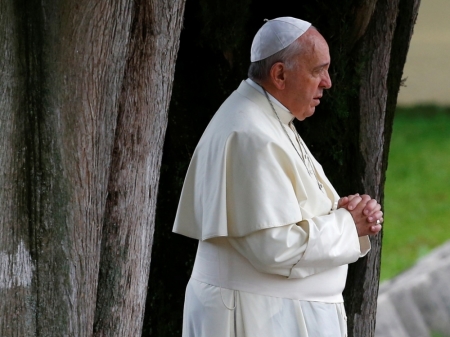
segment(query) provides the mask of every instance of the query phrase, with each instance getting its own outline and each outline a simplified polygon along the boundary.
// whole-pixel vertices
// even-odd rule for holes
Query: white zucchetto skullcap
[[[268,57],[280,51],[288,46],[298,38],[305,33],[307,29],[311,26],[311,23],[291,17],[280,17],[272,20],[268,20],[259,30],[254,37],[251,49],[251,62],[259,61]]]

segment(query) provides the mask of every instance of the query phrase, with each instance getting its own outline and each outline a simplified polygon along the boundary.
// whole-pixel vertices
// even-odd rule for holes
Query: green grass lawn
[[[381,280],[389,279],[410,267],[421,257],[437,246],[450,239],[450,108],[423,107],[399,108],[395,118],[386,180],[384,205],[385,219],[381,266]]]

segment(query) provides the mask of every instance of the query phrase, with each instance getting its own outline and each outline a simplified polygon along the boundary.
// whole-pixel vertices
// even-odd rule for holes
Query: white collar
[[[279,116],[282,122],[288,124],[295,118],[289,110],[278,100],[274,97],[268,92],[266,91],[270,101],[274,103],[277,110]],[[265,94],[263,88],[258,84],[248,77],[245,81],[248,84],[260,93],[265,96]]]

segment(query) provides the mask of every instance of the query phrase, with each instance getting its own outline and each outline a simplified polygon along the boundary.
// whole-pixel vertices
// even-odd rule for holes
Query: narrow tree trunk
[[[95,335],[108,337],[113,336],[139,336],[142,327],[150,265],[151,248],[153,239],[155,210],[163,143],[167,122],[167,114],[172,86],[176,55],[178,48],[184,6],[184,2],[179,0],[159,1],[136,0],[131,36],[131,41],[122,94],[120,100],[118,122],[109,183],[102,244],[102,254],[96,316]]]
[[[139,334],[149,266],[153,219],[163,136],[166,128],[166,113],[169,100],[184,1],[135,1],[129,0],[103,1],[5,0],[0,3],[0,43],[2,80],[0,86],[0,295],[0,336],[92,336],[94,328],[94,315],[103,318],[98,325],[107,335],[135,336]],[[105,223],[134,230],[113,232],[106,229],[102,259],[106,264],[101,270],[108,271],[112,267],[119,279],[99,279],[102,230]],[[117,270],[108,255],[116,252],[106,248],[117,243],[127,243],[124,262],[133,272]],[[97,304],[97,285],[112,288],[127,300],[124,309],[117,310],[121,301],[100,296]],[[101,322],[117,322],[116,326],[109,324],[105,330]]]
[[[359,143],[363,161],[361,178],[364,192],[383,202],[385,177],[392,126],[398,91],[408,48],[419,6],[420,0],[378,0],[376,8],[362,42],[361,55],[369,56],[362,70],[359,95],[360,121]],[[367,257],[352,265],[349,273],[345,295],[348,318],[349,336],[357,337],[362,336],[374,336],[376,319],[376,309],[380,271],[381,245],[381,234],[371,238],[372,248]]]

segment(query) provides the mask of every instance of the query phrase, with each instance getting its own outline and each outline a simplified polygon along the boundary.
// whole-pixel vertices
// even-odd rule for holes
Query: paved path
[[[450,337],[450,240],[447,243],[434,250],[410,269],[389,281],[383,283],[380,287],[378,302],[376,330],[375,337]]]

